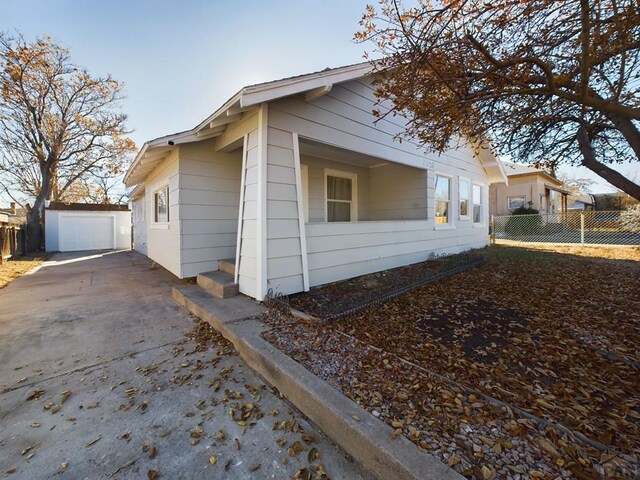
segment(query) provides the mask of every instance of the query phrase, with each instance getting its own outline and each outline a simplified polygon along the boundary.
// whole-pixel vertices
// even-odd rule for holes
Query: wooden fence
[[[2,225],[0,228],[0,264],[4,263],[7,259],[16,257],[22,253],[21,230],[19,226],[9,225]]]

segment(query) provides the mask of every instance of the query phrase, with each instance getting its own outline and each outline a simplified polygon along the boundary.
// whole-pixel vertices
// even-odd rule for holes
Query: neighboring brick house
[[[517,208],[521,206],[533,207],[543,213],[551,214],[566,211],[568,192],[562,188],[562,182],[549,172],[526,165],[503,162],[505,172],[508,178],[508,183],[491,183],[489,191],[489,211],[492,216],[509,215]]]

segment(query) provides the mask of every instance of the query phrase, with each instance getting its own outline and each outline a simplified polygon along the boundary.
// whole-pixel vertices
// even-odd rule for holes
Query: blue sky
[[[30,40],[46,34],[70,49],[74,62],[87,68],[94,75],[111,74],[126,85],[126,97],[122,106],[128,116],[133,138],[140,147],[145,140],[192,128],[243,86],[362,61],[362,54],[369,46],[353,44],[352,39],[367,0],[226,0],[0,0],[0,31],[19,30]],[[589,172],[583,168],[570,170],[577,177],[587,177]],[[603,180],[592,191],[612,190]],[[621,167],[628,174],[633,174],[637,167]]]
[[[86,67],[94,75],[109,73],[125,83],[127,99],[123,103],[135,141],[140,147],[145,140],[193,127],[242,87],[246,85],[335,66],[362,61],[363,46],[351,42],[365,2],[337,0],[253,1],[191,0],[174,1],[162,0],[45,0],[0,0],[0,30],[18,29],[29,39],[45,34],[69,48],[75,62]]]

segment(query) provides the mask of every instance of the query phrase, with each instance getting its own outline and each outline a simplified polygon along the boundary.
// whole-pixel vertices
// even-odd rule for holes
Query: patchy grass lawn
[[[32,269],[40,265],[45,259],[43,255],[39,255],[35,256],[29,256],[21,257],[18,259],[12,260],[14,259],[7,260],[4,264],[0,265],[0,288],[4,288],[6,286],[14,279],[23,275]]]
[[[423,450],[432,453],[469,478],[549,478],[637,478],[640,449],[640,331],[640,249],[560,247],[520,248],[499,246],[484,249],[486,264],[327,325],[299,320],[272,310],[267,316],[274,329],[265,335],[268,340],[394,428],[394,435],[405,435]],[[330,287],[340,303],[339,283]],[[368,277],[360,277],[365,286]]]

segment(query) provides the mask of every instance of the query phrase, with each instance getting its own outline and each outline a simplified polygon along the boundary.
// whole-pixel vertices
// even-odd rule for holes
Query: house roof
[[[136,156],[124,177],[124,183],[128,187],[140,184],[168,155],[170,151],[180,144],[217,137],[223,134],[228,124],[240,119],[243,113],[256,107],[262,103],[306,92],[311,100],[331,91],[332,85],[353,80],[371,73],[372,69],[371,62],[367,61],[337,68],[328,68],[321,71],[285,78],[244,87],[193,129],[160,137],[145,143]],[[493,154],[489,148],[481,148],[479,158],[490,178],[490,182],[508,182],[502,163]],[[138,195],[143,192],[137,189],[133,191]]]
[[[539,175],[543,177],[545,181],[550,182],[547,186],[558,191],[558,187],[562,186],[562,182],[545,170],[529,165],[518,164],[509,162],[503,162],[505,172],[508,177],[513,177],[529,175]]]
[[[130,187],[139,183],[161,162],[176,145],[219,136],[224,132],[226,125],[240,118],[242,113],[264,102],[315,90],[320,94],[330,90],[332,85],[356,79],[365,75],[371,71],[371,65],[369,61],[336,68],[330,68],[320,71],[247,86],[240,90],[212,114],[191,130],[160,137],[144,143],[125,175],[124,180],[125,185]]]

